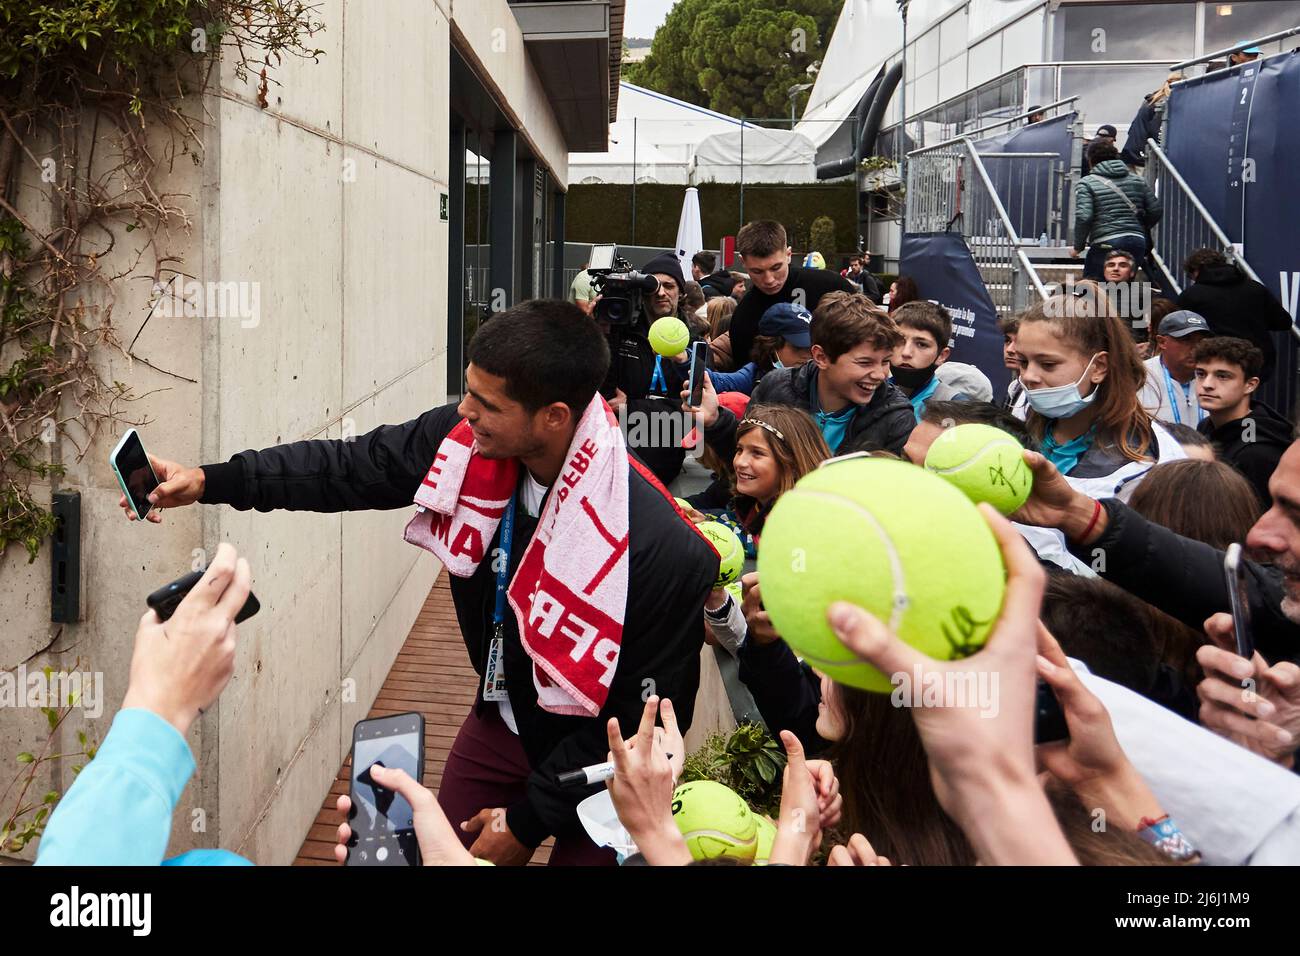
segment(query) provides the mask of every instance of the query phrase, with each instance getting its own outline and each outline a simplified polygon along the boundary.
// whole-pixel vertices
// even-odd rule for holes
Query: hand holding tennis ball
[[[937,660],[908,644],[866,610],[845,602],[833,603],[826,614],[841,645],[884,673],[924,673],[945,680],[997,682],[992,707],[912,707],[912,715],[926,751],[935,793],[942,807],[961,826],[983,864],[1056,865],[1077,863],[1036,777],[1033,738],[1039,615],[1046,576],[1035,555],[1010,523],[985,503],[978,508],[997,540],[1008,574],[1003,606],[984,648],[963,660]]]
[[[860,457],[826,465],[806,475],[777,501],[765,523],[758,562],[764,605],[777,632],[811,665],[840,683],[877,692],[892,692],[891,672],[879,672],[843,646],[826,622],[826,610],[835,601],[849,601],[880,617],[906,642],[934,657],[947,660],[971,655],[985,642],[1003,602],[1004,570],[996,541],[987,523],[963,493],[942,479],[906,462]]]

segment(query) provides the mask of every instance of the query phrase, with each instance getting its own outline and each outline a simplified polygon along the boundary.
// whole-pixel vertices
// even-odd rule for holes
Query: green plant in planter
[[[734,789],[756,812],[776,818],[779,814],[783,773],[786,763],[785,753],[780,743],[769,735],[760,724],[743,724],[728,736],[718,733],[710,735],[699,750],[687,756],[681,781],[712,780]]]

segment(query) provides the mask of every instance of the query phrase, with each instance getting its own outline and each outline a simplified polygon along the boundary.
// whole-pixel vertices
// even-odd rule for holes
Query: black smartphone
[[[1035,713],[1035,731],[1034,744],[1040,744],[1069,739],[1068,725],[1062,708],[1051,686],[1040,678],[1037,682]]]
[[[351,831],[346,866],[418,866],[421,862],[415,833],[412,807],[404,797],[377,784],[369,772],[375,766],[404,769],[415,781],[423,781],[424,719],[420,713],[410,712],[392,716],[363,720],[354,725],[349,822]]]
[[[689,396],[688,405],[695,409],[700,406],[703,394],[705,372],[707,367],[708,351],[708,343],[701,341],[695,341],[691,346],[689,381]]]
[[[139,519],[143,520],[153,507],[146,497],[160,484],[135,429],[128,429],[110,454],[110,465],[115,473],[123,492]]]
[[[1233,621],[1237,654],[1249,661],[1253,658],[1255,648],[1252,634],[1248,592],[1246,584],[1246,569],[1242,546],[1234,542],[1227,549],[1224,560],[1225,580],[1229,596],[1230,608]]]
[[[179,604],[206,573],[206,568],[185,575],[149,594],[146,600],[147,605],[154,610],[161,621],[167,621],[174,613]],[[260,604],[251,590],[244,604],[234,621],[238,625],[260,611]]]

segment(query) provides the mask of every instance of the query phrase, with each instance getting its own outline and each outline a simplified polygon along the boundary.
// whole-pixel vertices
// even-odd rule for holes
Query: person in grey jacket
[[[1118,157],[1118,152],[1113,145],[1099,143],[1092,146],[1087,154],[1093,170],[1075,185],[1075,210],[1073,254],[1076,258],[1087,248],[1083,278],[1102,280],[1105,257],[1114,250],[1129,252],[1137,262],[1143,262],[1149,247],[1149,232],[1160,220],[1163,212],[1160,200],[1142,178],[1134,174]]]

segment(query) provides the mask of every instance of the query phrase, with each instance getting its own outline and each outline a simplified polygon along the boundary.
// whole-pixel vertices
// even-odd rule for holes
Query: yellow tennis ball
[[[758,818],[740,796],[728,787],[710,780],[700,780],[681,784],[673,793],[672,815],[694,859],[701,860],[725,856],[752,862],[757,848]]]
[[[958,489],[919,467],[890,459],[856,458],[828,465],[809,473],[779,499],[765,522],[758,563],[762,601],[778,633],[811,665],[842,684],[879,692],[891,691],[891,679],[857,657],[840,643],[827,621],[826,610],[835,601],[849,601],[869,611],[905,641],[937,660],[969,656],[983,645],[1000,613],[1005,585],[1005,571],[998,543],[982,515]]]
[[[661,356],[670,357],[677,355],[684,351],[689,344],[689,331],[685,323],[676,317],[666,316],[655,321],[649,328],[648,339],[653,350]]]
[[[713,587],[720,588],[739,580],[743,571],[745,556],[744,548],[738,536],[726,525],[716,521],[703,521],[695,527],[708,538],[720,555],[719,573]]]
[[[968,423],[947,429],[933,442],[925,458],[924,467],[960,489],[975,503],[988,502],[1004,515],[1010,514],[1024,504],[1032,488],[1032,472],[1024,460],[1024,448],[1015,437],[991,425]]]
[[[755,865],[765,865],[769,862],[773,846],[777,833],[777,826],[769,818],[762,816],[756,816],[757,824],[757,844],[754,861]]]

